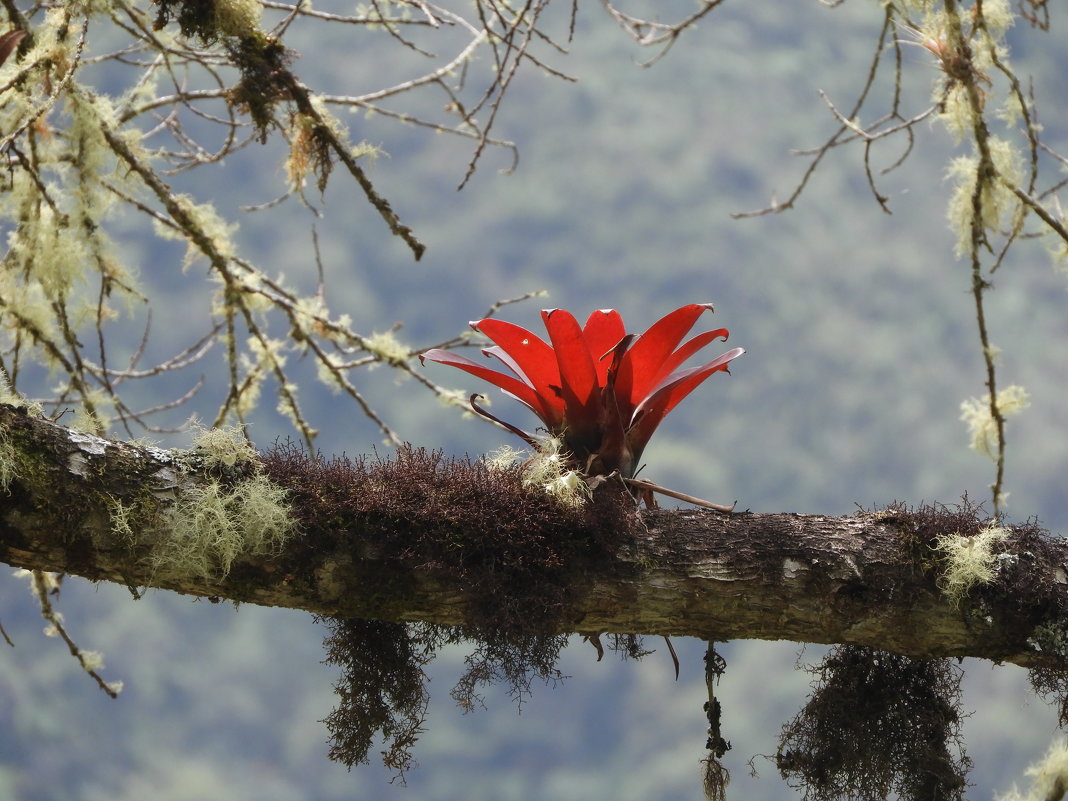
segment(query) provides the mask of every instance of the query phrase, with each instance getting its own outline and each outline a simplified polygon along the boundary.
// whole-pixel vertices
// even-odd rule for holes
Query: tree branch
[[[896,508],[844,517],[790,514],[722,514],[699,510],[649,511],[606,562],[570,575],[567,599],[552,628],[585,633],[626,632],[699,637],[713,642],[748,638],[865,645],[918,658],[971,656],[1026,665],[1064,666],[1067,545],[1028,526],[1017,527],[1001,545],[992,582],[977,586],[957,605],[939,589],[940,559],[931,544],[936,536],[961,532],[963,514],[935,509],[917,513]],[[143,448],[82,434],[5,404],[0,407],[0,524],[0,560],[15,566],[235,601],[302,609],[330,616],[453,624],[469,622],[467,601],[472,588],[429,567],[414,570],[353,539],[359,519],[313,538],[293,536],[278,554],[238,554],[228,570],[212,575],[168,571],[151,562],[115,518],[118,511],[155,498],[166,507],[214,480],[194,452]],[[411,523],[390,517],[389,525],[404,533]]]

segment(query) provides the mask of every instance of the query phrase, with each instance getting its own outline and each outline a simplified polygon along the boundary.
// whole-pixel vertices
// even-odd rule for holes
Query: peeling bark
[[[893,511],[841,516],[737,513],[730,516],[703,510],[657,510],[643,513],[644,529],[620,549],[611,568],[582,573],[564,611],[565,628],[579,633],[624,632],[698,637],[712,642],[748,638],[865,645],[918,658],[971,656],[1026,665],[1065,667],[1063,610],[1068,604],[1068,548],[1061,539],[1046,538],[1038,549],[1033,535],[1014,535],[1005,543],[997,580],[974,591],[958,608],[937,587],[937,558],[906,535],[902,515]],[[0,450],[15,458],[14,477],[0,494],[0,560],[14,566],[67,573],[139,587],[156,587],[187,594],[305,610],[326,615],[445,624],[464,624],[467,589],[432,573],[377,561],[374,552],[354,549],[343,531],[337,534],[336,547],[324,546],[320,535],[313,550],[298,536],[278,556],[239,558],[225,578],[163,574],[114,530],[113,503],[146,493],[164,504],[208,480],[186,453],[140,448],[79,433],[9,406],[0,406]]]

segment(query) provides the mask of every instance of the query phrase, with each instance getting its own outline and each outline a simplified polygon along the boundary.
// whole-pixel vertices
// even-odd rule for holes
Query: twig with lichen
[[[22,571],[30,577],[34,594],[40,606],[42,615],[48,623],[45,633],[51,636],[58,636],[64,641],[72,655],[105,693],[112,698],[117,698],[123,687],[123,681],[106,682],[98,671],[103,665],[101,656],[98,652],[82,650],[75,642],[63,626],[62,617],[53,607],[50,596],[59,590],[55,575],[44,571]]]

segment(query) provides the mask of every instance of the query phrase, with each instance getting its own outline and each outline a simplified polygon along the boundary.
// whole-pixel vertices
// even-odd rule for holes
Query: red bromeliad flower
[[[690,357],[716,339],[727,339],[728,331],[722,328],[700,334],[679,345],[703,312],[713,308],[711,304],[689,304],[663,317],[640,336],[628,334],[617,310],[594,311],[582,328],[571,313],[558,308],[541,312],[549,337],[549,344],[522,327],[490,317],[470,325],[496,343],[482,352],[500,360],[512,373],[503,373],[445,349],[430,349],[419,358],[454,366],[491,382],[528,407],[544,423],[550,435],[560,437],[574,465],[590,476],[619,471],[625,478],[633,475],[648,441],[663,418],[696,387],[715,372],[728,372],[728,363],[745,352],[737,347],[700,366],[677,370]],[[537,444],[531,436],[508,424],[503,424],[532,444]],[[480,414],[493,417],[473,404]]]

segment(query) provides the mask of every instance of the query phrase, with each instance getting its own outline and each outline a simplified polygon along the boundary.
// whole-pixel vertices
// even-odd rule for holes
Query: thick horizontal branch
[[[748,638],[865,645],[915,657],[971,656],[1026,665],[1064,665],[1067,546],[1029,527],[1014,529],[998,548],[993,581],[976,586],[956,604],[939,589],[942,564],[930,544],[936,535],[961,533],[962,514],[893,510],[842,517],[814,515],[737,513],[729,516],[704,510],[648,511],[600,569],[596,561],[569,573],[565,603],[552,626],[575,632],[620,632],[689,636],[718,641]],[[6,490],[0,490],[0,560],[15,566],[215,598],[300,609],[326,615],[458,625],[469,622],[471,585],[432,568],[403,564],[351,539],[359,520],[309,538],[298,533],[277,554],[237,554],[226,575],[174,571],[148,559],[136,533],[117,525],[116,512],[153,499],[165,507],[205,487],[213,480],[190,453],[141,448],[76,432],[9,406],[0,406],[0,478],[7,477]],[[403,534],[410,521],[391,518],[389,524]]]

